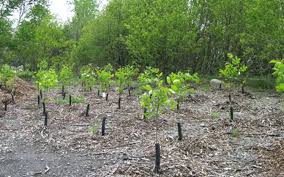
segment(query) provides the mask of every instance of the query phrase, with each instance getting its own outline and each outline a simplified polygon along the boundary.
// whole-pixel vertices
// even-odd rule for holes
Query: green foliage
[[[188,73],[179,72],[177,73],[171,73],[167,78],[167,82],[170,86],[170,87],[173,92],[178,103],[182,102],[189,94],[194,92],[194,90],[191,86],[192,83],[197,83],[199,82],[199,78],[197,74],[192,75]]]
[[[220,112],[218,112],[212,111],[211,113],[210,111],[210,116],[214,119],[216,119],[220,117]]]
[[[118,86],[117,90],[119,94],[122,94],[124,89],[127,85],[126,83],[127,79],[127,74],[125,68],[119,68],[115,73],[116,81],[118,85]]]
[[[138,71],[132,66],[128,66],[130,65],[123,67],[118,69],[115,73],[116,81],[118,85],[118,93],[121,94],[123,93],[124,88],[128,87],[128,88],[132,85],[134,77],[135,77]]]
[[[122,66],[131,63],[126,46],[124,43],[124,37],[128,34],[125,26],[125,22],[128,18],[129,4],[130,0],[125,1],[117,0],[111,0],[108,4],[103,12],[101,12],[98,16],[94,17],[92,15],[88,16],[80,16],[84,18],[88,18],[86,23],[80,19],[81,24],[84,25],[84,30],[75,30],[81,26],[76,24],[78,19],[73,21],[71,25],[75,25],[74,28],[71,28],[72,33],[76,36],[81,36],[78,42],[78,45],[73,52],[73,61],[78,65],[82,65],[89,63],[94,63],[99,66],[103,66],[109,63],[116,64]],[[87,9],[94,7],[89,5],[87,8],[81,9],[87,12]]]
[[[88,128],[88,130],[92,135],[96,134],[98,127],[98,125],[94,123]]]
[[[227,80],[233,82],[233,81],[237,81],[240,83],[244,84],[245,82],[244,73],[247,72],[248,68],[246,65],[242,64],[241,63],[241,59],[236,56],[232,55],[234,54],[229,53],[228,56],[230,60],[230,62],[226,63],[225,67],[224,68],[219,70],[220,76],[221,76]]]
[[[55,17],[53,17],[49,11],[47,4],[42,1],[48,2],[45,0],[41,0],[29,4],[34,4],[32,8],[28,10],[26,15],[19,24],[16,31],[14,39],[14,44],[13,49],[17,57],[14,57],[14,62],[23,65],[26,69],[33,70],[37,70],[36,66],[43,58],[47,60],[49,66],[54,66],[54,68],[57,72],[59,70],[61,65],[64,64],[69,63],[69,59],[71,56],[71,51],[75,45],[73,41],[65,37],[64,30],[61,24],[56,21]]]
[[[92,67],[90,65],[86,65],[84,66],[80,69],[80,80],[83,82],[86,89],[92,88],[92,86],[94,86],[96,82],[95,72],[94,74]]]
[[[22,3],[26,2],[24,1],[26,0],[11,0],[7,1],[2,1],[1,3],[0,10],[1,14],[0,12],[0,18],[7,17],[5,16],[10,16],[13,11],[14,10],[18,8],[21,4]]]
[[[194,24],[190,22],[193,21],[189,8],[189,0],[172,0],[168,1],[162,0],[145,1],[137,0],[133,0],[127,4],[129,4],[129,19],[125,22],[129,35],[126,37],[125,42],[130,53],[137,58],[137,62],[144,67],[148,65],[154,66],[160,68],[165,74],[167,69],[168,70],[172,71],[178,63],[180,68],[184,68],[185,64],[188,60],[182,58],[185,54],[191,50],[191,44],[194,40],[196,34],[189,29],[195,29]]]
[[[67,65],[63,65],[63,66],[59,74],[59,78],[61,83],[63,84],[61,85],[70,85],[70,83],[73,77],[72,67],[71,67]]]
[[[34,72],[26,70],[27,71],[23,71],[17,72],[17,76],[22,79],[28,80],[32,80],[34,75]]]
[[[72,99],[72,104],[76,104],[85,103],[85,97],[83,96],[73,96]],[[69,99],[65,98],[64,100],[62,97],[58,97],[54,100],[55,104],[60,105],[68,105],[69,103]]]
[[[48,64],[47,60],[43,59],[44,60],[41,60],[37,66],[38,70],[47,70],[48,68]]]
[[[220,69],[220,75],[226,79],[231,80],[237,79],[240,75],[246,72],[248,68],[247,67],[247,66],[241,64],[241,59],[236,56],[232,55],[234,54],[229,53],[228,56],[230,60],[230,62],[226,63],[225,67],[224,69]]]
[[[284,60],[280,61],[282,60],[272,60],[270,63],[274,64],[274,69],[273,67],[274,71],[273,74],[276,78],[276,89],[279,93],[280,92],[284,93]]]
[[[16,71],[12,69],[9,65],[5,64],[1,67],[0,74],[0,82],[8,89],[13,89],[14,85],[15,75],[16,77]]]
[[[36,74],[36,82],[40,90],[44,90],[48,89],[53,88],[56,86],[58,82],[58,78],[57,74],[54,69],[47,69],[48,66],[46,61],[44,60],[42,60],[38,66],[39,70]]]
[[[108,72],[112,72],[113,71],[113,67],[110,63],[106,65],[105,65],[103,69]]]
[[[265,90],[269,89],[273,89],[275,88],[275,84],[273,79],[272,76],[259,76],[257,77],[249,77],[246,82],[246,85],[251,88],[257,89],[257,90],[261,89],[259,90],[265,89]]]
[[[158,80],[157,83],[156,87],[153,87],[150,85],[149,84],[145,86],[145,90],[147,90],[140,98],[140,103],[142,107],[147,109],[147,111],[145,114],[146,118],[156,118],[165,111],[169,109],[173,109],[176,107],[176,103],[175,100],[171,98],[172,93],[173,94],[172,90],[164,86],[163,87],[163,82],[162,80]]]
[[[128,88],[132,86],[133,85],[133,81],[135,77],[137,77],[139,70],[133,66],[128,65],[125,67],[126,75],[126,79],[127,77],[126,84]]]
[[[231,131],[231,136],[235,138],[238,138],[240,135],[240,130],[237,128],[233,128]]]
[[[69,100],[67,99],[68,98],[64,99],[61,97],[57,97],[56,99],[55,97],[54,103],[58,105],[65,105],[69,104]]]
[[[72,103],[76,104],[85,103],[85,97],[83,96],[73,96],[72,99]]]
[[[271,68],[269,61],[275,58],[283,58],[284,43],[283,20],[284,0],[220,0],[216,1],[200,0],[151,0],[110,0],[103,10],[98,11],[97,0],[70,0],[74,7],[74,17],[69,21],[63,24],[56,21],[49,11],[47,0],[4,0],[0,7],[0,63],[23,65],[27,69],[33,71],[37,70],[37,65],[44,57],[48,62],[48,66],[52,66],[57,72],[62,64],[74,64],[78,68],[89,63],[101,66],[110,63],[115,66],[123,66],[136,63],[142,67],[151,66],[158,68],[166,75],[171,72],[186,69],[203,74],[218,74],[218,68],[222,67],[227,60],[227,52],[236,53],[250,69],[250,74],[261,75],[270,74]],[[14,10],[19,8],[23,10],[17,23],[8,18]],[[227,68],[233,72],[229,74],[236,75],[232,68]],[[16,24],[16,29],[11,27]]]
[[[144,91],[148,91],[148,85],[152,87],[153,88],[157,87],[163,75],[158,68],[147,67],[145,71],[139,75],[138,79],[139,83],[140,90]]]
[[[106,65],[104,68],[98,69],[96,71],[98,82],[100,86],[100,90],[103,92],[109,93],[107,92],[109,92],[109,88],[111,81],[111,80],[113,77],[112,71],[112,67],[109,63],[109,65]]]

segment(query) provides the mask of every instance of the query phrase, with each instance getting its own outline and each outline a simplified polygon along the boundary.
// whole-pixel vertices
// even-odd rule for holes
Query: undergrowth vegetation
[[[5,65],[2,66],[0,72],[0,85],[2,85],[7,89],[12,90],[14,87],[16,73],[17,72],[10,67],[10,66],[5,64]]]
[[[224,68],[219,70],[220,76],[224,78],[224,79],[229,82],[227,84],[230,89],[232,87],[231,83],[235,82],[242,86],[242,89],[246,83],[246,78],[245,74],[248,70],[248,68],[245,64],[241,64],[241,59],[234,55],[230,53],[228,53],[228,57],[230,61],[226,63]],[[245,91],[243,90],[242,90],[243,92]]]

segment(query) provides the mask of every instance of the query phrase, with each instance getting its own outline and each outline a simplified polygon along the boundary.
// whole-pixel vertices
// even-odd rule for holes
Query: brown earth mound
[[[36,88],[30,83],[19,78],[16,78],[15,81],[15,89],[13,90],[14,91],[3,88],[0,89],[0,102],[5,103],[5,102],[10,103],[12,103],[12,93],[18,99],[23,96],[25,96],[32,92],[36,90]]]
[[[16,96],[19,96],[26,95],[30,92],[32,92],[36,90],[36,88],[30,83],[19,78],[16,78],[15,81],[15,86]]]

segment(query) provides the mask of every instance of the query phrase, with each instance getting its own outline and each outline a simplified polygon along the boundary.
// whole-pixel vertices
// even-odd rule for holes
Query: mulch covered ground
[[[156,120],[144,120],[137,96],[123,96],[121,109],[117,109],[118,96],[113,90],[109,96],[109,101],[97,96],[96,91],[90,92],[85,92],[76,87],[68,90],[74,96],[84,95],[85,99],[84,103],[71,105],[65,104],[57,105],[55,100],[62,97],[57,89],[43,94],[47,98],[48,124],[47,128],[43,126],[43,120],[42,107],[38,108],[36,90],[27,91],[28,97],[9,106],[4,116],[0,117],[0,176],[124,176],[154,176],[155,147],[156,139],[156,124],[158,124],[158,140],[161,146],[161,176],[264,176],[269,177],[284,176],[284,114],[280,109],[280,98],[276,93],[262,92],[254,92],[244,95],[236,91],[232,93],[234,113],[234,121],[230,123],[229,112],[228,92],[198,89],[197,93],[182,104],[180,112],[170,111],[162,115]],[[178,141],[177,122],[182,123],[183,135],[183,141]],[[103,118],[106,118],[106,135],[101,137],[101,123]],[[90,116],[86,117],[84,112],[88,103],[90,104]]]

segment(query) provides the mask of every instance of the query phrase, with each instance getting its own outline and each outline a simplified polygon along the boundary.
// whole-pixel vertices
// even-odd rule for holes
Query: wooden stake
[[[180,110],[180,104],[178,100],[177,103],[177,110]]]
[[[45,102],[42,102],[43,108],[43,114],[47,113],[46,112],[46,107]]]
[[[160,150],[160,144],[158,143],[156,143],[155,146],[156,155],[155,164],[154,172],[157,174],[161,173],[160,172],[160,163],[161,159]]]
[[[118,102],[118,109],[121,109],[121,97],[119,97]]]
[[[102,121],[102,133],[101,131],[103,137],[105,134],[105,130],[106,118],[104,117]]]
[[[48,117],[48,113],[46,111],[44,114],[45,119],[44,117],[44,126],[47,126]]]
[[[7,106],[8,104],[6,100],[4,103],[4,110],[7,111]]]
[[[40,105],[41,98],[40,100],[40,96],[39,94],[37,98],[38,106]]]
[[[182,140],[183,136],[182,135],[182,130],[181,123],[177,123],[178,127],[178,136],[179,136],[178,140]]]
[[[62,96],[63,96],[65,92],[65,89],[63,84],[62,86],[62,92],[61,90]]]
[[[233,114],[234,116],[233,111],[233,107],[231,105],[230,110],[230,121],[233,121]]]
[[[88,104],[86,110],[86,117],[90,116],[89,115],[90,104]]]
[[[69,95],[69,106],[73,105],[72,104],[72,97],[73,96]]]

